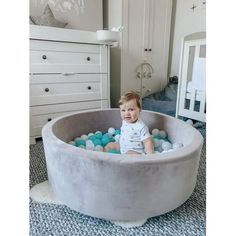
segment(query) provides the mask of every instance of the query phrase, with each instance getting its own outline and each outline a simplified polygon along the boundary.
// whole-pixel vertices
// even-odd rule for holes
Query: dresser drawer
[[[109,105],[108,100],[101,100],[99,101],[85,102],[62,104],[51,105],[45,106],[41,106],[31,107],[30,110],[30,136],[33,137],[40,137],[41,135],[41,130],[44,125],[52,119],[53,119],[60,116],[68,114],[73,112],[90,110],[97,109],[108,108]]]
[[[80,73],[107,73],[108,70],[107,65],[107,47],[100,45],[85,44],[69,43],[50,41],[34,40],[30,40],[30,73],[63,73],[67,72]]]
[[[108,89],[107,74],[72,74],[68,75],[56,74],[51,75],[45,74],[40,75],[30,75],[30,106],[51,104],[83,101],[87,101],[104,99],[108,99]]]

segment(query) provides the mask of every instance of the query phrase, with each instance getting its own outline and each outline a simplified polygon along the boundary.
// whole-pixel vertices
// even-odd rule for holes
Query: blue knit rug
[[[134,236],[138,235],[159,236],[205,236],[206,230],[205,228],[206,224],[205,219],[206,209],[206,146],[206,142],[204,142],[200,163],[197,181],[195,189],[191,196],[183,205],[172,211],[166,214],[148,219],[148,220],[142,227],[132,228],[125,228],[115,225],[108,221],[87,216],[70,209],[67,207],[62,205],[46,204],[36,202],[30,199],[30,236],[95,236],[127,236],[125,235]],[[36,184],[40,183],[47,180],[47,176],[46,165],[42,141],[38,141],[35,145],[30,145],[30,188]],[[205,129],[199,129],[205,139]]]

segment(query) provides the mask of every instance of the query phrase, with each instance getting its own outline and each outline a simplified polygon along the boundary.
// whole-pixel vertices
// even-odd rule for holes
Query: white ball
[[[84,140],[87,140],[88,139],[88,135],[84,134],[83,135],[82,134],[80,138]]]
[[[111,128],[108,129],[108,134],[112,136],[113,135],[115,134],[115,129],[111,127]]]
[[[163,130],[160,130],[159,135],[160,137],[164,139],[165,138],[167,137],[167,133]]]
[[[170,150],[163,150],[162,154],[163,153],[170,152],[174,150],[172,149],[168,149]]]
[[[154,136],[159,134],[159,129],[156,129],[156,128],[152,130],[152,135]]]
[[[75,142],[79,139],[82,139],[80,137],[76,137],[74,140]]]
[[[86,140],[86,149],[89,150],[94,150],[94,146],[95,147],[92,141],[90,140]]]
[[[100,145],[96,145],[94,149],[96,151],[101,151],[102,152],[103,151],[103,147]]]
[[[102,132],[100,131],[96,131],[95,134],[102,134]]]
[[[74,145],[75,145],[75,141],[70,141],[69,144]]]
[[[116,142],[119,142],[120,138],[120,134],[117,134],[117,136],[116,134],[114,138]]]
[[[86,141],[86,146],[89,145],[93,144],[92,140],[86,140],[85,143]]]
[[[88,138],[93,135],[95,134],[91,132],[91,133],[88,134]]]
[[[162,146],[162,144],[166,141],[162,139],[160,139],[159,142],[160,142],[160,146]]]
[[[193,125],[193,121],[190,119],[186,120],[186,123],[190,124],[188,125]]]
[[[164,151],[166,151],[172,148],[172,144],[169,142],[165,141],[161,144],[163,145],[161,146]]]
[[[178,149],[184,146],[183,145],[182,143],[174,143],[172,146],[173,149]]]

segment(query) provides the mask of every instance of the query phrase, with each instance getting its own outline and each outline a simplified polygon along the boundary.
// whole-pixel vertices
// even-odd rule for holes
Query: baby
[[[119,143],[110,143],[105,147],[105,151],[112,149],[120,150],[121,154],[140,154],[144,153],[149,154],[154,153],[154,147],[152,138],[149,132],[148,128],[140,118],[141,107],[140,100],[140,96],[133,92],[129,92],[122,96],[118,103],[120,110],[122,121],[121,134]]]

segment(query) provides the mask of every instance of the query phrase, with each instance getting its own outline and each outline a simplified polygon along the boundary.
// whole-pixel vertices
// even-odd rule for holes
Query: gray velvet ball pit
[[[164,129],[169,135],[172,141],[183,143],[184,147],[175,151],[158,154],[142,155],[126,155],[114,154],[87,150],[76,147],[66,143],[78,136],[99,130],[105,132],[109,127],[120,128],[121,124],[120,114],[118,109],[109,109],[107,110],[76,113],[54,119],[45,125],[42,132],[49,181],[54,193],[61,202],[72,209],[90,216],[111,220],[126,221],[135,221],[148,218],[166,213],[176,208],[185,202],[191,195],[195,187],[203,139],[200,133],[194,128],[188,124],[172,117],[155,112],[147,111],[141,111],[142,118],[149,127],[150,131],[155,128]]]

